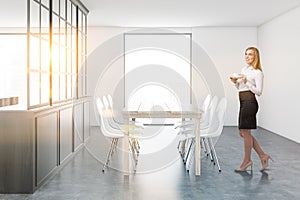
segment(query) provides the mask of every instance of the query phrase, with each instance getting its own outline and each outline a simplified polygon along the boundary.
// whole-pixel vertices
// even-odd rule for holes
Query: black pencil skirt
[[[239,92],[240,107],[239,116],[239,123],[238,125],[239,129],[255,129],[257,128],[257,124],[256,115],[259,107],[256,99],[255,94],[250,91],[241,91],[243,92]]]

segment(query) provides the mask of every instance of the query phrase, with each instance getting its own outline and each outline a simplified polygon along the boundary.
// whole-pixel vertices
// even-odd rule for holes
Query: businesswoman
[[[251,159],[251,151],[253,147],[260,158],[262,166],[260,170],[262,173],[268,166],[268,162],[271,157],[263,151],[258,142],[251,134],[251,129],[257,129],[256,115],[259,107],[255,96],[259,96],[262,94],[263,86],[263,81],[264,77],[261,66],[260,62],[260,58],[258,49],[254,47],[250,47],[245,50],[245,59],[247,66],[241,69],[241,74],[234,74],[230,79],[235,85],[239,93],[239,97],[240,105],[238,126],[240,135],[244,140],[244,158],[239,168],[235,169],[236,172],[240,172],[245,171],[248,167],[252,167],[253,163]]]

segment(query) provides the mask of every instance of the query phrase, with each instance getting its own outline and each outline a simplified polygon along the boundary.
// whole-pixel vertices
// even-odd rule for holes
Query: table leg
[[[128,129],[124,136],[124,142],[123,151],[124,159],[123,157],[124,161],[124,177],[126,181],[128,179],[130,170],[129,171],[130,166],[129,161],[130,157],[129,154],[130,150],[129,147],[130,149],[129,141],[130,137],[129,139],[129,129]],[[131,119],[134,121],[135,121],[135,118]],[[127,124],[129,124],[129,120],[130,122],[129,118]]]
[[[200,138],[200,119],[197,119],[195,136],[195,155],[194,153],[195,157],[195,174],[196,176],[200,176],[201,174],[201,161],[200,157],[201,155]]]

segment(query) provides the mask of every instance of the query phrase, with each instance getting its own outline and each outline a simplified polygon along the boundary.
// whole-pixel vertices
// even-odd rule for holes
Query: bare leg
[[[262,172],[268,167],[268,160],[270,159],[272,160],[271,156],[267,154],[263,151],[255,138],[253,136],[253,146],[255,150],[260,158],[262,166],[263,167],[259,170]]]
[[[251,135],[251,131],[249,130],[240,130],[239,132],[240,136],[244,138],[244,147],[245,153],[243,163],[242,163],[240,168],[241,168],[251,161],[251,150],[249,150],[251,144],[248,143],[252,141],[252,146],[260,158],[261,159],[262,167],[263,167],[262,170],[267,166],[268,166],[268,160],[270,157],[269,155],[265,154],[265,153],[260,146],[257,140]],[[252,139],[249,139],[250,135]]]
[[[241,131],[244,139],[244,159],[242,165],[242,166],[245,165],[251,161],[251,151],[253,147],[253,137],[252,139],[251,131],[249,130],[243,129],[245,130],[240,130],[240,133]]]
[[[260,146],[258,142],[255,137],[252,136],[253,146],[254,149],[260,158],[264,157],[265,153],[264,152]],[[239,133],[241,137],[244,137],[244,131],[242,130],[241,129]]]
[[[258,141],[252,136],[253,143],[253,147],[256,152],[260,158],[261,160],[262,158],[262,156],[263,158],[265,154],[264,151],[263,151],[258,143]]]
[[[240,136],[243,137],[244,141],[244,158],[242,163],[240,167],[234,170],[237,172],[242,172],[246,170],[250,165],[252,171],[252,164],[253,164],[251,160],[251,151],[253,147],[253,138],[251,134],[251,130],[244,129],[240,129],[239,132]]]

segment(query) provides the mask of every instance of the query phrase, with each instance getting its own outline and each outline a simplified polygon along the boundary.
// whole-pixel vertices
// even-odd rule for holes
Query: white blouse
[[[255,69],[251,66],[247,66],[241,69],[241,74],[247,75],[246,76],[247,82],[245,83],[241,80],[243,79],[238,79],[235,85],[237,87],[238,91],[250,91],[259,96],[262,94],[263,86],[263,79],[264,77],[263,72],[257,69]]]

